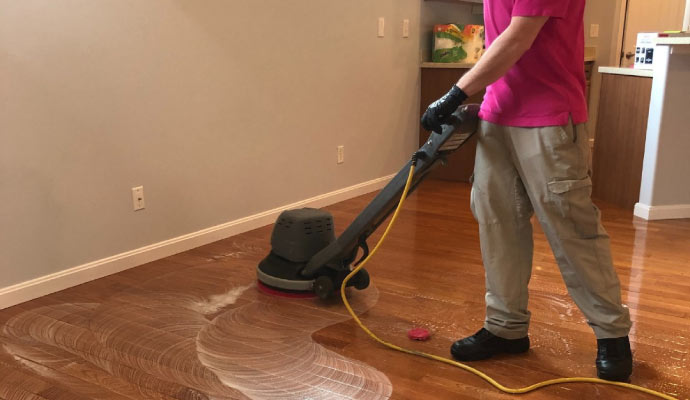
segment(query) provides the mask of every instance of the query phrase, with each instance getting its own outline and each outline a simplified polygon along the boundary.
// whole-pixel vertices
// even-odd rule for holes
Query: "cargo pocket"
[[[578,237],[588,239],[597,237],[599,233],[599,212],[590,199],[592,183],[590,178],[587,177],[579,180],[560,180],[547,183],[550,194],[549,201],[561,217],[571,222]]]

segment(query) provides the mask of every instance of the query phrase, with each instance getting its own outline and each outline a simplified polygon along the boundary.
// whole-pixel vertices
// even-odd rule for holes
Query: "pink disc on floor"
[[[315,293],[311,292],[303,292],[283,291],[270,287],[266,285],[259,281],[257,281],[257,288],[262,292],[271,295],[280,297],[291,298],[297,298],[301,299],[308,298],[313,298],[317,297]]]
[[[421,328],[414,328],[409,330],[407,334],[409,339],[414,340],[421,341],[425,341],[429,339],[430,337],[430,333],[427,329]]]

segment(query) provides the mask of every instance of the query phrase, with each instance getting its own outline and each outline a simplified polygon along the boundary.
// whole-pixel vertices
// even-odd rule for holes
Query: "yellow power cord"
[[[345,290],[348,282],[367,262],[376,252],[386,237],[395,221],[407,195],[411,184],[415,168],[414,162],[410,169],[409,175],[398,205],[388,225],[381,238],[367,257],[355,268],[349,274],[343,281],[340,289],[343,302],[348,311],[360,328],[376,341],[389,348],[402,352],[438,361],[458,367],[480,377],[500,391],[511,394],[524,394],[548,386],[569,383],[589,383],[616,386],[638,391],[669,400],[679,400],[671,396],[639,386],[631,384],[586,377],[578,377],[551,379],[521,388],[511,388],[504,386],[486,374],[465,364],[446,358],[423,352],[407,349],[388,342],[381,339],[365,326],[354,312],[347,299]]]

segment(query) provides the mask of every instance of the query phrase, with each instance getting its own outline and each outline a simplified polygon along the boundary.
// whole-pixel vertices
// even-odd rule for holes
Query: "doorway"
[[[621,47],[619,65],[622,67],[631,67],[634,62],[637,38],[639,32],[677,31],[687,29],[686,12],[690,10],[690,0],[623,0],[624,12],[625,17],[623,22],[622,37],[619,46]]]

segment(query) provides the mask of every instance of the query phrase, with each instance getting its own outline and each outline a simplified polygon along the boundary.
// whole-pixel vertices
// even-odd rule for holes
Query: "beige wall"
[[[592,47],[596,47],[596,59],[591,81],[589,109],[590,109],[590,115],[588,127],[591,135],[595,135],[596,120],[598,116],[598,110],[601,81],[601,74],[597,72],[598,66],[617,66],[618,58],[616,54],[617,50],[617,41],[621,7],[623,3],[619,0],[587,0],[586,4],[584,20],[585,28],[585,46]],[[591,24],[599,24],[599,35],[596,39],[589,36]]]
[[[396,172],[416,147],[419,103],[419,0],[231,0],[60,0],[0,0],[0,279],[0,288]],[[133,213],[130,188],[140,185],[145,186],[147,209]],[[399,32],[403,17],[412,19],[411,38],[403,39]],[[376,38],[377,17],[387,17],[387,37]],[[336,166],[336,145],[346,145],[346,164]]]

